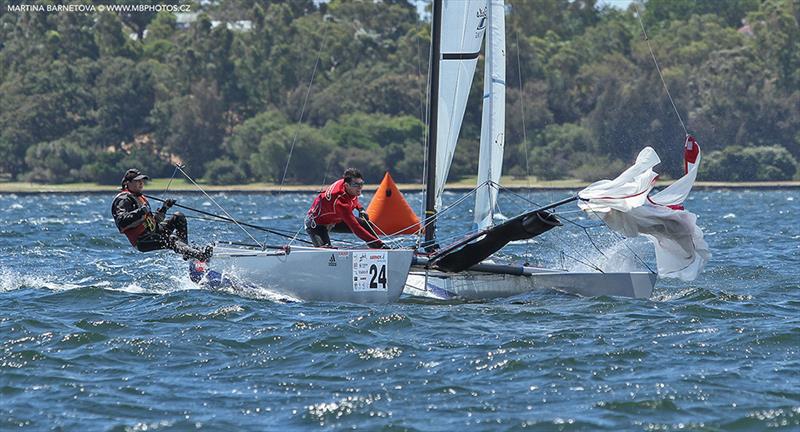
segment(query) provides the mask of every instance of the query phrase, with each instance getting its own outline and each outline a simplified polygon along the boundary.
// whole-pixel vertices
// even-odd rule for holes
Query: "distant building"
[[[241,20],[230,22],[225,22],[217,20],[212,20],[211,23],[212,28],[215,28],[220,25],[224,24],[228,30],[239,32],[247,32],[253,29],[253,23],[249,20]],[[193,22],[197,21],[200,13],[176,13],[176,25],[178,29],[185,30],[189,28]]]
[[[253,29],[252,22],[249,20],[237,20],[239,21],[229,22],[225,23],[227,29],[232,31],[241,32],[247,32]],[[214,21],[211,21],[212,29],[224,23],[221,21],[212,20]]]
[[[189,28],[191,24],[196,21],[199,16],[199,13],[175,13],[176,19],[176,26],[178,29],[185,30]]]

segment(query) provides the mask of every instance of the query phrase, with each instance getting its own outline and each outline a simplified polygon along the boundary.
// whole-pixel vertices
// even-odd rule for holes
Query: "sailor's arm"
[[[354,234],[366,242],[370,247],[377,248],[383,247],[383,243],[372,234],[362,227],[353,214],[351,209],[347,206],[337,204],[336,211],[342,219],[343,221]]]
[[[157,211],[154,215],[157,223],[159,223],[165,220],[167,211],[175,204],[176,200],[171,198],[164,200],[163,204]]]

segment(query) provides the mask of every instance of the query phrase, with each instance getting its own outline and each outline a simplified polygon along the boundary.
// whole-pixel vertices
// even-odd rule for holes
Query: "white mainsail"
[[[441,56],[438,60],[440,64],[439,77],[436,164],[436,210],[442,210],[441,197],[452,160],[461,126],[477,62],[487,23],[487,13],[486,0],[447,0],[443,2],[442,17],[442,28],[447,30],[441,33]]]
[[[503,0],[491,0],[487,13],[490,30],[487,33],[485,62],[483,106],[478,174],[474,218],[474,223],[479,230],[492,225],[498,190],[496,186],[499,182],[501,176],[504,146],[506,70],[505,41],[505,11]]]

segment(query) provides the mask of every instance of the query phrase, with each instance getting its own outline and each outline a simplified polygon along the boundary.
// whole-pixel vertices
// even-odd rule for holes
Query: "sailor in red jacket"
[[[388,248],[382,241],[364,227],[354,215],[353,211],[358,209],[360,218],[366,219],[363,207],[358,200],[364,184],[363,176],[357,169],[348,168],[344,173],[342,178],[332,184],[318,194],[307,214],[305,222],[306,231],[316,247],[330,247],[331,243],[329,235],[329,231],[337,224],[343,222],[353,233],[366,242],[370,248]]]

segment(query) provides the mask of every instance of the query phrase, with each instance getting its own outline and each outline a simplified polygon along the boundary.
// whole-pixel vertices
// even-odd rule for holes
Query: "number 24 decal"
[[[372,264],[369,269],[371,277],[369,288],[373,289],[377,289],[380,283],[382,289],[386,289],[387,280],[386,275],[386,265],[384,264],[381,265],[379,270],[377,264]]]

